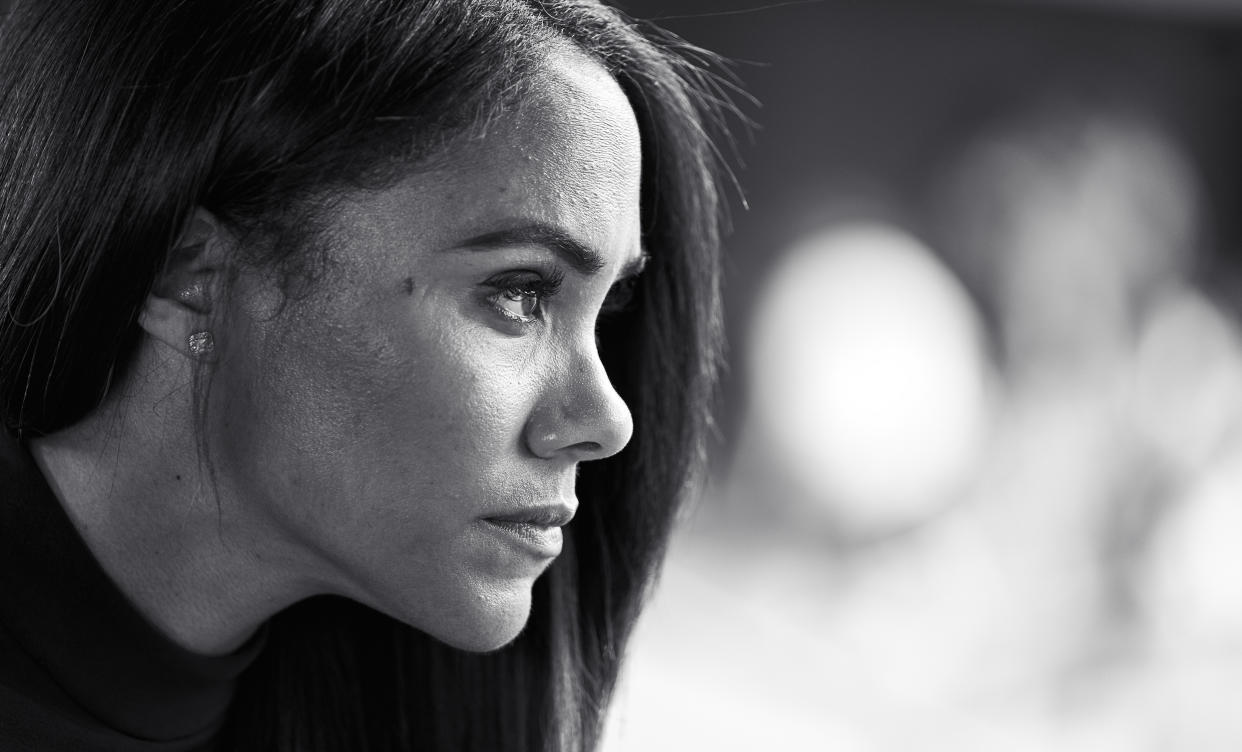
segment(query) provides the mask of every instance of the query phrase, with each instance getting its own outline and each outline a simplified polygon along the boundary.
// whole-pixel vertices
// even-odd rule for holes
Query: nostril
[[[579,449],[586,453],[591,453],[593,454],[601,452],[603,448],[602,444],[592,441],[581,442],[577,445]]]

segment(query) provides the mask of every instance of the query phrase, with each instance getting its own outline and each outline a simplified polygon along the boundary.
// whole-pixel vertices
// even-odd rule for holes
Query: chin
[[[448,604],[436,613],[410,618],[395,617],[400,620],[455,648],[470,652],[483,653],[501,649],[515,640],[528,623],[531,606],[531,587],[527,586],[482,593],[476,592],[456,604]]]
[[[525,620],[521,620],[517,627],[466,635],[458,633],[446,635],[439,635],[433,634],[437,639],[459,650],[475,653],[486,653],[499,650],[507,646],[517,638],[525,624]]]

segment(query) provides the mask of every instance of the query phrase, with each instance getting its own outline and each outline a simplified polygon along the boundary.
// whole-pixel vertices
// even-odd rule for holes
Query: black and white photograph
[[[1238,752],[1242,743],[1242,6],[1237,0],[0,0],[0,752]]]

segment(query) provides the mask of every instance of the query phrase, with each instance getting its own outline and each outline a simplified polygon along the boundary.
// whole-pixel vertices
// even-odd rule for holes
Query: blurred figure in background
[[[640,639],[627,705],[650,725],[615,733],[616,749],[647,749],[654,739],[674,740],[687,710],[660,714],[680,692],[692,691],[725,719],[689,726],[681,743],[752,749],[762,728],[766,748],[857,750],[1055,749],[1088,752],[1235,749],[1242,732],[1239,721],[1242,619],[1241,555],[1242,359],[1235,325],[1194,281],[1203,257],[1217,252],[1200,171],[1175,126],[1176,115],[1122,96],[1078,95],[1069,83],[1025,100],[981,124],[938,158],[921,213],[895,206],[834,221],[781,256],[759,297],[746,352],[750,399],[733,469],[679,546],[645,633],[666,635],[662,648]],[[727,668],[695,660],[741,644]]]
[[[952,171],[943,205],[950,242],[946,246],[995,312],[1006,394],[995,440],[974,504],[1002,572],[1024,592],[1016,622],[1027,634],[1020,651],[1045,688],[1046,709],[1058,722],[1082,726],[1086,737],[1115,739],[1119,749],[1150,749],[1157,738],[1187,739],[1179,707],[1157,693],[1145,697],[1138,675],[1162,669],[1149,663],[1171,635],[1157,625],[1183,610],[1159,582],[1169,569],[1189,566],[1165,549],[1186,547],[1171,521],[1187,512],[1189,486],[1225,453],[1242,416],[1242,365],[1232,324],[1189,280],[1207,237],[1199,177],[1188,155],[1158,115],[1102,97],[1059,97],[1021,111],[967,148]],[[1196,750],[1212,739],[1242,739],[1229,711],[1199,718]],[[1213,541],[1200,538],[1186,550],[1200,550]],[[1196,698],[1228,696],[1218,691],[1199,691]]]

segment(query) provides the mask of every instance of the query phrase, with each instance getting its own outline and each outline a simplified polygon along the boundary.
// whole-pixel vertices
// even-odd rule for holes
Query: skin
[[[545,502],[573,506],[577,464],[613,455],[629,441],[633,422],[599,361],[594,334],[596,317],[613,286],[640,256],[640,147],[636,119],[621,89],[598,64],[565,45],[550,53],[524,103],[443,159],[386,189],[342,195],[330,211],[327,273],[304,295],[284,296],[270,272],[229,266],[238,241],[207,212],[199,210],[141,318],[147,335],[131,375],[101,409],[73,428],[32,443],[33,453],[93,552],[139,609],[176,642],[202,653],[231,651],[276,611],[312,594],[335,593],[360,601],[460,648],[488,651],[514,639],[528,618],[532,585],[556,552],[534,550],[484,519]],[[217,349],[203,364],[212,378],[206,428],[216,490],[198,459],[191,392],[195,356],[185,345],[190,332],[211,330]],[[596,252],[599,269],[581,270],[538,241],[469,243],[472,238],[534,223],[554,228]],[[522,290],[498,290],[497,278],[507,274],[529,288],[537,280],[564,276],[556,295],[542,301]]]

